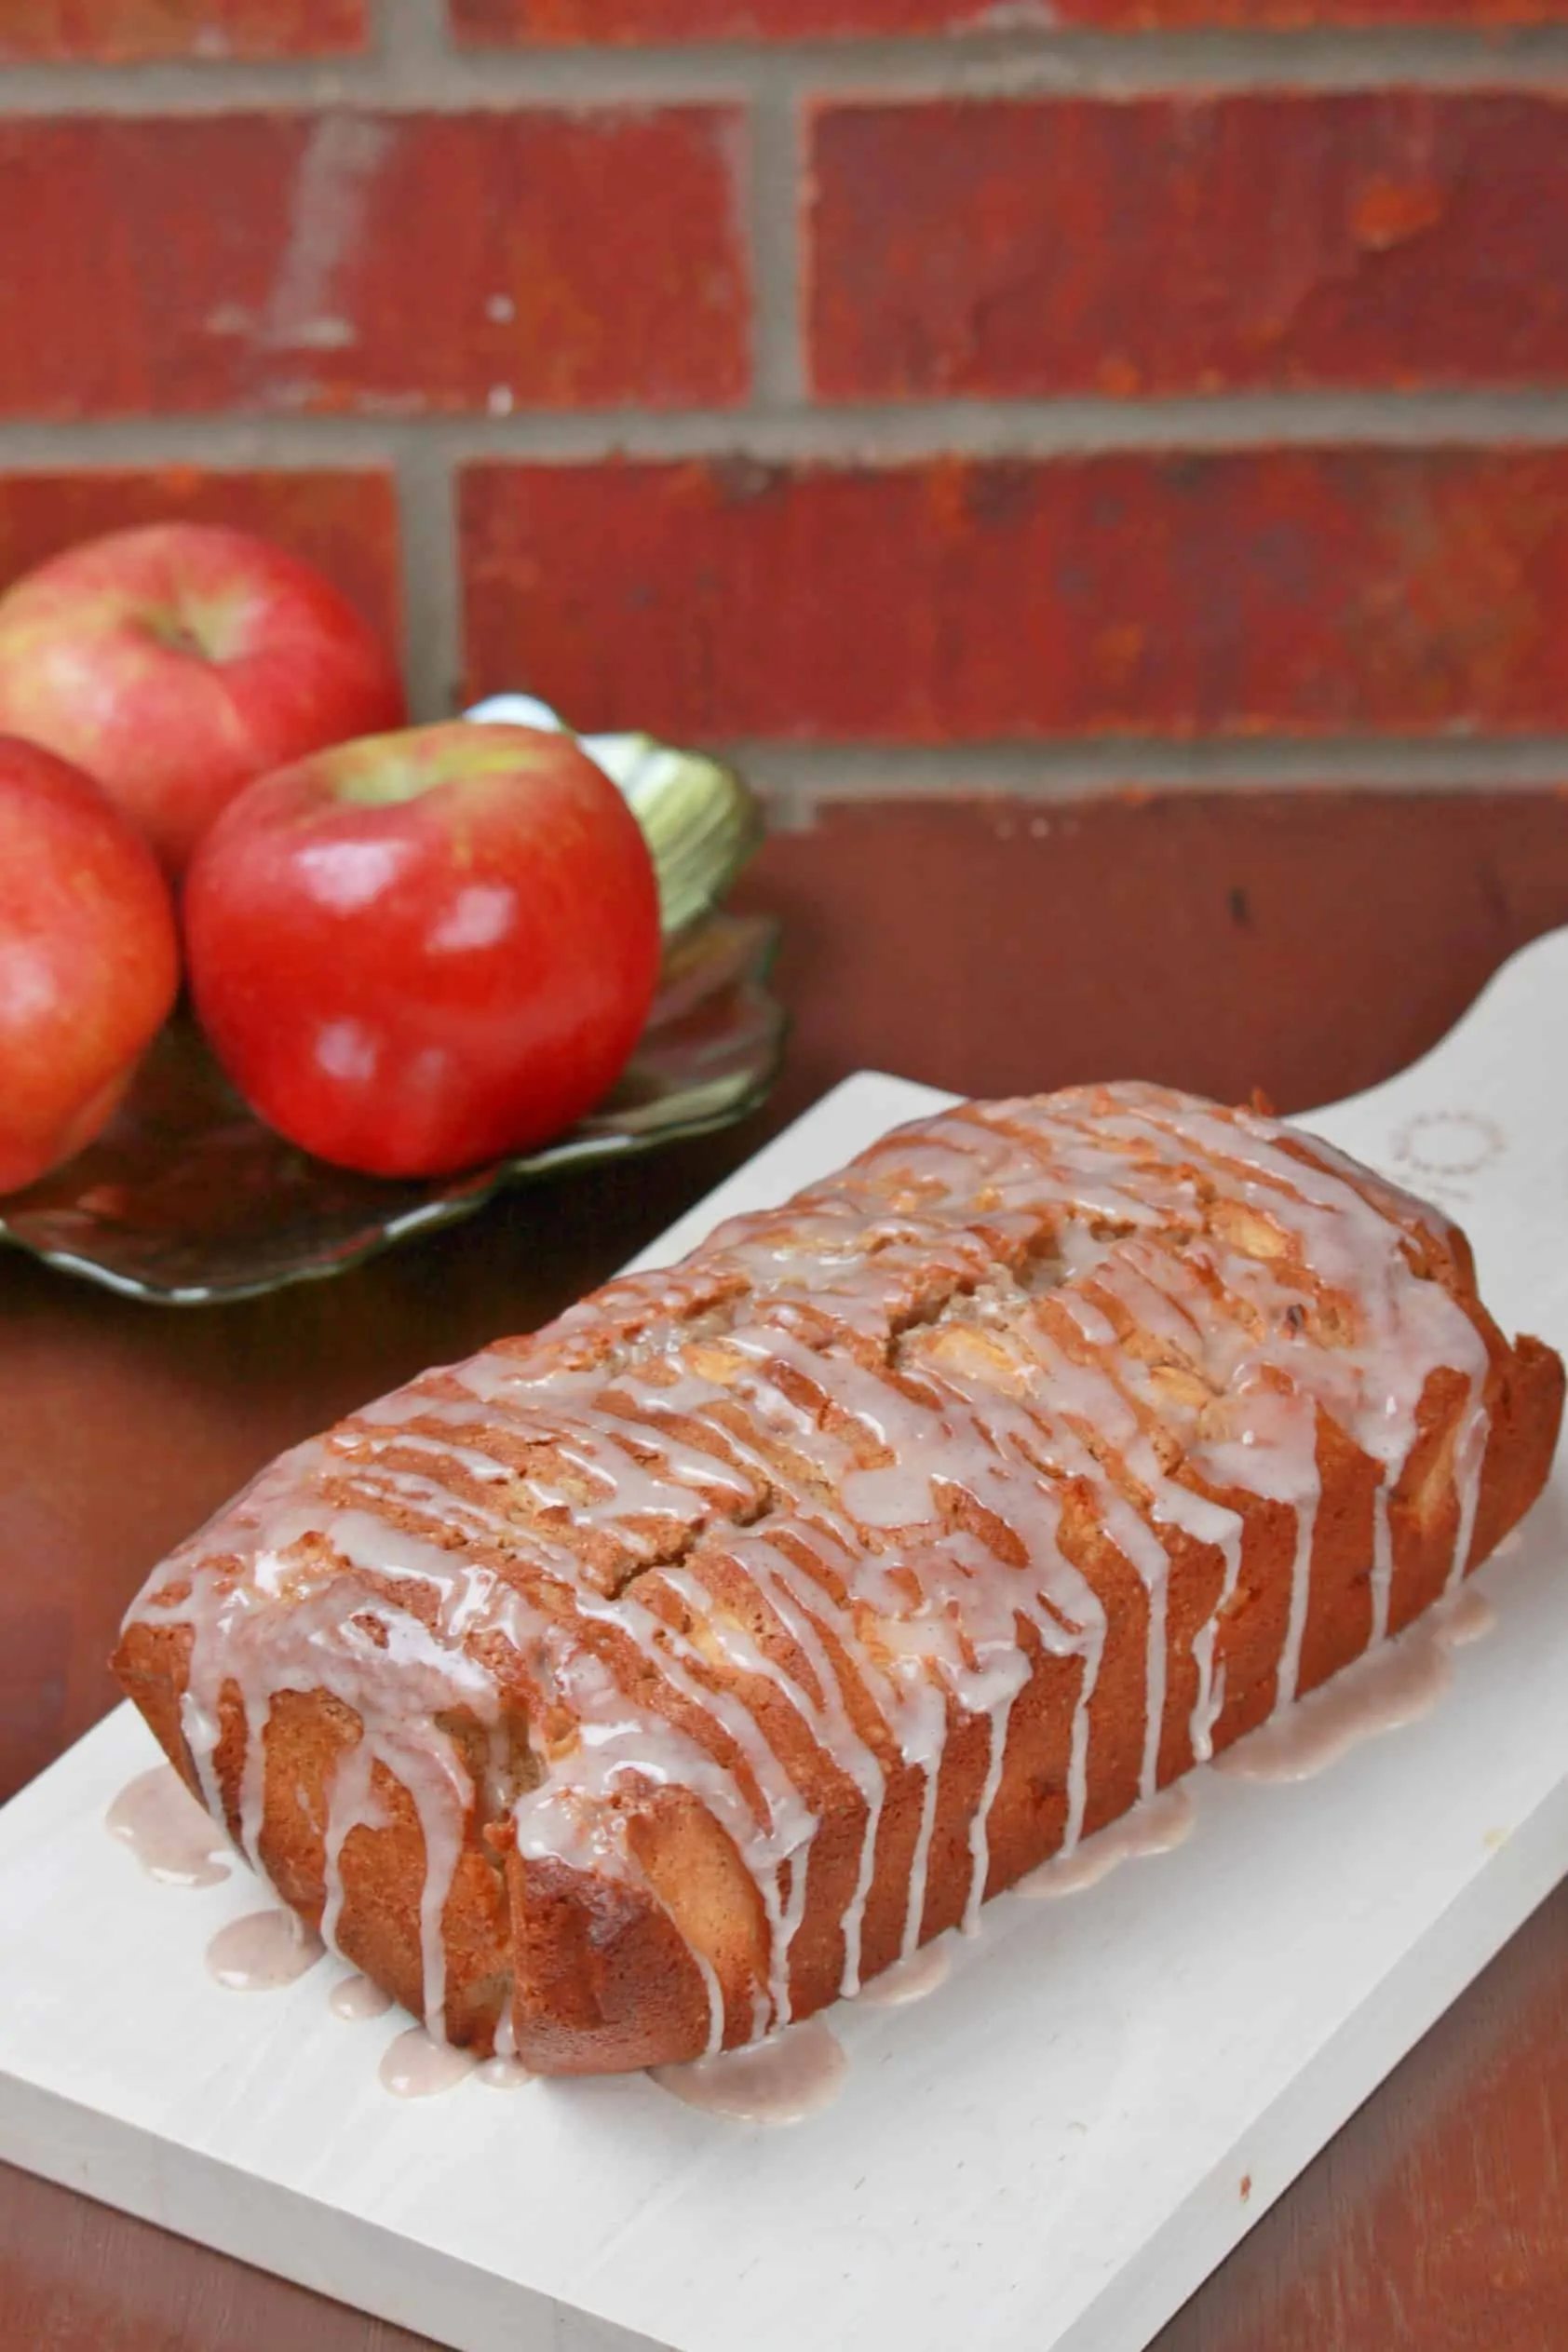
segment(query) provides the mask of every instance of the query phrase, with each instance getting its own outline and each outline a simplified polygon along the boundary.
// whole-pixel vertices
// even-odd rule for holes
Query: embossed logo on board
[[[1414,1187],[1439,1200],[1467,1205],[1474,1196],[1473,1180],[1504,1156],[1508,1139],[1496,1120],[1467,1111],[1435,1110],[1419,1114],[1405,1124],[1393,1140],[1392,1157],[1397,1167],[1410,1177]]]

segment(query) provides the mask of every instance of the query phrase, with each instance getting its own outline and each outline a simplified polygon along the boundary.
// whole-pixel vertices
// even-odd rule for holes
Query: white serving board
[[[400,2102],[378,2086],[378,2056],[402,2020],[347,2025],[327,2009],[335,1960],[276,1994],[226,1994],[203,1970],[212,1930],[258,1903],[247,1873],[198,1893],[159,1888],[103,1832],[105,1806],[155,1751],[138,1719],[122,1707],[0,1813],[0,2156],[467,2352],[599,2352],[650,2344],[683,2352],[1130,2352],[1148,2339],[1568,1869],[1568,1474],[1561,1469],[1517,1551],[1481,1573],[1499,1624],[1454,1660],[1453,1686],[1434,1711],[1297,1786],[1196,1775],[1196,1831],[1178,1852],[1125,1865],[1088,1891],[1051,1903],[998,1899],[939,1992],[903,2010],[842,2004],[831,2019],[850,2061],[839,2102],[794,2128],[743,2127],[684,2107],[642,2076],[496,2092],[472,2077],[443,2098]],[[1568,931],[1516,956],[1457,1031],[1414,1070],[1310,1124],[1464,1216],[1500,1319],[1568,1345]],[[648,1257],[677,1254],[723,1214],[775,1200],[941,1096],[869,1074],[847,1081],[673,1229]]]

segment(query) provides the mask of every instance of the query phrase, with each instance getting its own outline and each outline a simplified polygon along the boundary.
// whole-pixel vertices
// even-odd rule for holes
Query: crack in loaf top
[[[918,1766],[928,1790],[903,1943],[917,1942],[938,1765],[955,1710],[987,1718],[994,1794],[1011,1704],[1043,1653],[1082,1661],[1063,1843],[1082,1829],[1087,1710],[1104,1638],[1107,1554],[1149,1597],[1143,1792],[1155,1786],[1164,1696],[1166,1578],[1180,1541],[1215,1547],[1233,1594],[1243,1548],[1240,1499],[1263,1496],[1294,1510],[1296,1564],[1277,1698],[1294,1695],[1305,1613],[1321,1414],[1380,1465],[1373,1633],[1387,1630],[1390,1499],[1415,1442],[1425,1385],[1443,1366],[1470,1383],[1468,1435],[1453,1468],[1460,1565],[1480,1477],[1488,1351],[1480,1325],[1450,1290],[1464,1247],[1440,1216],[1272,1120],[1137,1084],[957,1108],[899,1131],[780,1209],[733,1219],[682,1265],[615,1280],[543,1331],[425,1376],[281,1460],[166,1565],[133,1615],[192,1629],[182,1723],[214,1811],[223,1684],[237,1685],[248,1732],[237,1831],[254,1858],[262,1806],[261,1726],[278,1690],[324,1689],[360,1716],[365,1746],[414,1791],[432,1860],[475,1795],[527,1858],[636,1876],[627,1819],[658,1790],[689,1791],[721,1824],[753,1878],[769,1924],[769,1964],[755,2030],[789,2015],[788,1967],[825,1790],[843,1789],[866,1813],[861,1877],[843,1917],[845,1990],[858,1982],[860,1921],[890,1773]],[[1194,1753],[1206,1754],[1221,1704],[1214,1617],[1195,1640]],[[970,1834],[971,1913],[986,1886],[985,1797]],[[485,1728],[480,1759],[447,1733],[456,1720]],[[440,1968],[426,1926],[426,2012]]]

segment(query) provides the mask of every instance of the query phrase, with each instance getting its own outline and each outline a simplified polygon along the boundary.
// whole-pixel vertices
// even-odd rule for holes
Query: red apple
[[[258,781],[228,807],[200,845],[187,877],[183,909],[194,1003],[219,1058],[259,1116],[309,1153],[386,1177],[439,1174],[525,1149],[571,1125],[608,1090],[624,1065],[646,1019],[661,959],[656,885],[643,836],[619,792],[569,736],[457,722],[346,744]]]
[[[85,766],[141,827],[171,873],[178,875],[218,811],[254,777],[320,747],[401,723],[405,706],[397,669],[378,637],[337,589],[305,562],[238,530],[177,522],[113,534],[65,552],[17,581],[0,600],[0,725]]]
[[[89,1142],[110,1119],[146,1047],[173,1005],[179,983],[178,936],[168,886],[145,842],[88,776],[34,744],[0,735],[0,1195],[25,1186]]]

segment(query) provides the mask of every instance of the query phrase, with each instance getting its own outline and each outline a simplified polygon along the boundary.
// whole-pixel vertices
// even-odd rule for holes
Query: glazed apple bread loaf
[[[1479,1300],[1467,1242],[1446,1219],[1291,1128],[1142,1084],[961,1107],[899,1130],[780,1209],[734,1219],[681,1265],[615,1280],[546,1329],[427,1374],[282,1458],[155,1573],[128,1615],[115,1668],[174,1764],[286,1902],[440,2035],[554,2072],[618,2071],[741,2045],[823,2007],[1309,1690],[1452,1588],[1526,1510],[1546,1480],[1562,1408],[1561,1362],[1532,1339],[1507,1345]]]

